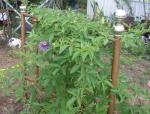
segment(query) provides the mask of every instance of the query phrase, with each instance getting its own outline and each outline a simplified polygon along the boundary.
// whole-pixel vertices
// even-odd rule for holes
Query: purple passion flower
[[[50,46],[50,44],[46,41],[41,41],[38,46],[39,50],[44,51],[44,52],[48,51],[48,50]]]

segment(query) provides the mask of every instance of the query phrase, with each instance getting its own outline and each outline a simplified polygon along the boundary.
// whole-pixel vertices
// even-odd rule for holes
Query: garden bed
[[[129,61],[124,64],[122,63],[121,67],[121,71],[122,71],[130,78],[132,78],[131,82],[134,83],[136,83],[140,85],[144,88],[147,88],[147,83],[146,83],[149,77],[150,73],[150,61],[145,60],[141,59],[139,59],[132,61],[134,57],[127,57],[129,58],[127,59],[131,61]],[[11,96],[5,96],[0,90],[0,114],[7,114],[11,113],[12,114],[19,114],[19,113],[23,108],[23,104],[21,103],[17,103],[15,99],[15,97]],[[0,68],[7,68],[12,66],[18,63],[18,59],[15,58],[10,56],[8,49],[9,48],[4,47],[0,47]],[[146,104],[149,103],[150,105],[150,101],[146,101],[140,96],[138,100],[137,98],[137,102],[139,102],[139,100]]]
[[[11,96],[5,96],[1,90],[0,92],[0,114],[19,114],[19,113],[22,109],[23,108],[23,104],[16,102],[15,97]],[[0,69],[4,68],[8,68],[12,66],[17,64],[18,61],[19,60],[9,55],[9,51],[8,51],[9,49],[5,46],[0,46]]]
[[[8,54],[8,50],[10,50],[5,46],[0,46],[0,68],[6,68],[11,67],[11,66],[16,64],[18,61],[18,59],[12,57]]]

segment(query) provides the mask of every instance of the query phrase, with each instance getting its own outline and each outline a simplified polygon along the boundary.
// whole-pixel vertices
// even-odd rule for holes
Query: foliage
[[[145,89],[140,89],[142,88],[138,85],[134,83],[129,82],[131,81],[131,80],[127,78],[124,74],[121,73],[120,81],[117,88],[113,89],[112,91],[117,94],[118,102],[117,107],[121,114],[149,114],[150,112],[150,106],[147,104],[145,103],[144,105],[144,99],[145,101],[149,99],[150,99],[149,92]],[[143,97],[143,100],[140,101],[140,97]]]
[[[129,50],[127,51],[135,55],[140,56],[146,56],[150,54],[150,50],[149,46],[150,46],[148,43],[147,45],[140,39],[141,35],[142,34],[149,31],[149,28],[145,27],[147,26],[145,22],[145,24],[137,23],[139,24],[136,24],[128,29],[128,32],[125,32],[122,37],[123,46],[125,50]]]
[[[10,85],[14,88],[16,95],[18,100],[24,101],[25,105],[25,108],[22,114],[106,114],[108,106],[108,102],[110,102],[109,95],[110,88],[112,87],[110,78],[111,72],[111,64],[110,59],[112,55],[112,44],[114,35],[111,26],[101,19],[98,19],[94,21],[89,20],[82,14],[74,12],[68,11],[64,11],[45,9],[33,9],[34,14],[38,17],[38,23],[34,26],[32,31],[27,39],[26,52],[20,52],[21,57],[23,58],[20,68],[12,69],[14,73],[10,73],[10,77],[7,81],[6,87]],[[125,79],[121,79],[118,87],[113,89],[112,92],[118,96],[118,102],[122,108],[126,104],[128,104],[127,100],[134,96],[137,91],[142,89],[133,90],[133,92],[128,92],[131,87]],[[48,51],[44,52],[40,51],[37,54],[37,45],[42,41],[46,41],[50,43],[50,47]],[[40,69],[40,74],[37,76],[35,72],[37,69],[37,65]],[[123,44],[127,46],[128,38],[126,42],[123,38]],[[128,105],[127,108],[130,108],[130,105]],[[17,79],[18,83],[13,83],[17,81]],[[147,112],[142,114],[148,114]],[[130,40],[132,42],[134,41]]]
[[[0,83],[3,83],[3,80],[2,80],[4,76],[4,73],[5,69],[0,69],[0,76],[1,82]],[[1,89],[3,85],[0,84],[0,87]]]
[[[28,102],[32,109],[32,113],[38,113],[61,114],[74,114],[76,113],[80,114],[102,113],[100,114],[106,113],[108,101],[108,91],[111,85],[110,80],[110,62],[106,61],[107,62],[103,61],[104,57],[109,53],[104,52],[109,52],[105,47],[109,40],[113,38],[112,32],[112,28],[105,23],[101,23],[100,21],[92,21],[87,19],[84,15],[69,11],[59,11],[47,9],[39,9],[33,10],[38,17],[39,21],[30,34],[29,41],[27,45],[28,50],[23,56],[25,61],[24,66],[26,70],[26,75],[34,79],[34,71],[33,66],[37,65],[40,67],[41,71],[36,83],[31,84],[27,84],[26,89],[30,95]],[[44,40],[50,42],[51,47],[48,52],[41,52],[37,55],[34,47],[41,41]],[[100,99],[100,102],[96,102],[96,99]]]

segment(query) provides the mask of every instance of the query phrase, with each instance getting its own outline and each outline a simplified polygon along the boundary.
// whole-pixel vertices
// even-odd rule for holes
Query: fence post
[[[126,12],[124,10],[118,9],[115,14],[116,14],[117,21],[117,25],[115,25],[115,31],[114,46],[113,56],[112,67],[112,77],[111,75],[112,82],[112,86],[113,88],[117,86],[118,77],[119,73],[120,58],[121,48],[121,34],[124,30],[124,25],[123,27],[122,22],[126,15]],[[110,92],[110,96],[111,102],[109,103],[108,114],[114,114],[115,109],[116,97],[116,96],[111,93]]]
[[[22,51],[25,51],[25,46],[24,48],[25,42],[25,38],[26,30],[25,26],[26,22],[25,17],[30,17],[34,19],[34,22],[36,20],[37,22],[37,17],[31,15],[24,12],[26,11],[22,10],[21,15],[21,45]],[[36,66],[36,72],[35,70],[36,76],[39,76],[39,66]],[[36,48],[36,52],[38,55],[38,48]]]
[[[26,32],[25,27],[25,21],[26,23],[25,19],[24,12],[25,14],[26,6],[20,6],[21,16],[21,47],[24,52],[25,50],[24,46],[25,42],[25,36]]]

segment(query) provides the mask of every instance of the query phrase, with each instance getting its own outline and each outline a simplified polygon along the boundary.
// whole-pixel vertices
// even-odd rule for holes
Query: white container
[[[115,30],[115,32],[124,32],[125,30],[124,26],[120,24],[114,26]]]
[[[20,8],[20,12],[25,12],[26,10],[26,6],[25,5],[21,5]]]
[[[127,14],[126,14],[125,10],[119,9],[117,10],[116,10],[115,14],[117,18],[125,18]]]
[[[6,21],[8,18],[8,16],[6,12],[2,12],[4,13],[0,13],[0,21]]]

